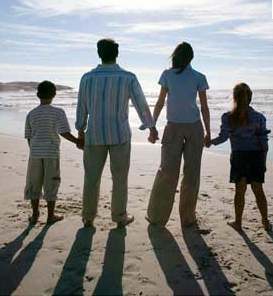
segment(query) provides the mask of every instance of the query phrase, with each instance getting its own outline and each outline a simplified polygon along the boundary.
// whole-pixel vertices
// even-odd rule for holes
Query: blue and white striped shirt
[[[131,137],[131,131],[128,119],[129,107],[129,99],[131,99],[133,104],[136,109],[140,119],[146,128],[154,126],[155,124],[145,97],[137,78],[133,73],[124,70],[117,64],[99,65],[94,69],[84,75],[81,79],[78,97],[78,101],[75,127],[78,131],[82,131],[86,130],[85,143],[88,145],[111,145],[130,141]]]
[[[25,138],[30,140],[30,157],[35,158],[59,158],[60,156],[59,145],[60,147],[60,141],[59,134],[70,132],[70,127],[64,110],[53,106],[48,104],[49,105],[40,105],[29,112],[26,118],[25,127]]]

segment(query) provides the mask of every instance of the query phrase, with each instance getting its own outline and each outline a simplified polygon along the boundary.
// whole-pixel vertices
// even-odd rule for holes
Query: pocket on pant
[[[164,144],[172,143],[175,139],[175,131],[174,126],[167,124],[169,125],[166,125],[164,130],[161,143]]]

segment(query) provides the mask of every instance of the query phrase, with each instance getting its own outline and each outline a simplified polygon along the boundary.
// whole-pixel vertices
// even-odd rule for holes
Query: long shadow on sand
[[[29,233],[33,225],[30,224],[15,240],[10,243],[0,250],[0,259],[1,263],[0,270],[0,295],[11,295],[18,287],[25,276],[31,268],[33,264],[38,253],[42,247],[44,238],[50,226],[44,226],[39,234],[25,247],[13,261],[12,260],[15,255],[21,248],[24,240]]]
[[[86,268],[89,258],[91,250],[92,244],[93,235],[95,234],[95,229],[85,228],[80,228],[77,233],[75,240],[72,246],[69,254],[64,264],[61,274],[54,290],[53,295],[83,295],[84,289],[83,285]]]
[[[235,295],[235,293],[231,290],[231,286],[227,279],[214,255],[204,240],[199,232],[195,227],[185,228],[182,227],[182,231],[185,242],[188,248],[190,254],[198,267],[201,277],[204,282],[210,296],[211,295]]]
[[[107,240],[104,262],[102,273],[95,288],[93,295],[123,295],[122,284],[122,279],[124,262],[125,246],[126,228],[121,229],[117,228],[115,229],[111,229]]]
[[[264,252],[254,243],[253,243],[244,231],[241,231],[239,234],[241,235],[248,247],[259,263],[264,267],[265,271],[265,275],[268,282],[273,289],[273,264]],[[270,236],[273,237],[272,233],[271,232]]]
[[[159,228],[150,224],[148,227],[148,233],[156,256],[169,286],[172,290],[174,295],[204,295],[204,294],[195,277],[182,254],[178,245],[171,233],[165,228]]]

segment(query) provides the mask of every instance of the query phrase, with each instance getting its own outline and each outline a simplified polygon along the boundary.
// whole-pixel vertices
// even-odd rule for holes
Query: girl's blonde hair
[[[229,120],[231,125],[236,127],[240,126],[245,125],[248,123],[248,108],[252,98],[252,92],[249,86],[245,83],[240,83],[236,85],[235,86],[233,90],[233,108],[230,112]]]

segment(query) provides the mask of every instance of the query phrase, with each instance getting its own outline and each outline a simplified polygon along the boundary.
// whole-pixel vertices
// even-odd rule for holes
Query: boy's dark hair
[[[115,61],[118,55],[118,49],[119,45],[112,39],[102,39],[97,42],[97,50],[98,54],[102,61],[103,62],[110,62]]]
[[[52,82],[48,81],[44,81],[40,83],[37,88],[37,96],[41,99],[45,100],[48,99],[52,99],[56,94],[56,87]]]

